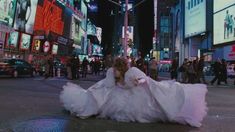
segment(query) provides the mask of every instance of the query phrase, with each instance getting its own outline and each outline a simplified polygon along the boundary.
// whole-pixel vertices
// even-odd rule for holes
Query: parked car
[[[21,75],[30,75],[32,78],[35,74],[35,71],[31,64],[30,64],[27,62],[23,60],[19,59],[2,59],[4,60],[0,60],[0,75],[9,75],[16,78],[17,77]]]

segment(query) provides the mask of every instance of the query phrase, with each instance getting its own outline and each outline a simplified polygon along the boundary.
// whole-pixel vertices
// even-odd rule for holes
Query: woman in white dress
[[[195,127],[200,127],[203,119],[207,113],[207,108],[205,98],[207,91],[206,85],[202,84],[183,84],[173,81],[164,81],[158,82],[148,77],[140,70],[134,67],[128,69],[126,60],[118,57],[115,61],[114,66],[107,71],[106,78],[98,82],[86,90],[75,84],[69,83],[62,88],[64,88],[60,96],[61,101],[66,109],[75,114],[81,118],[85,118],[94,115],[98,116],[100,118],[107,118],[124,122],[138,122],[145,123],[159,121],[164,121],[175,122],[183,124],[188,124]]]

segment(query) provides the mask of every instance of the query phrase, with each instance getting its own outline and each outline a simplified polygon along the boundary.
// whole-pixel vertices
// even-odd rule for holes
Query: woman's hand
[[[135,78],[134,81],[135,86],[137,86],[137,85],[145,83],[146,80],[142,78]]]

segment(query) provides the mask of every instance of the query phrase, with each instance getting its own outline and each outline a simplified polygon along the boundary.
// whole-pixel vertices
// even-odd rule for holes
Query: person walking
[[[188,83],[191,83],[192,84],[196,82],[195,77],[196,79],[196,75],[195,64],[194,65],[195,61],[190,61],[189,63],[188,72],[187,70],[188,74]]]
[[[207,84],[207,82],[206,82],[203,70],[204,66],[204,57],[205,56],[201,57],[198,63],[198,73],[197,71],[198,75],[198,79],[200,83],[201,81],[202,78],[202,82],[205,84]]]
[[[212,84],[210,85],[213,85],[215,81],[217,81],[217,85],[220,85],[221,79],[220,75],[221,77],[221,64],[219,59],[213,64],[212,65],[213,70],[215,77],[214,76],[213,81],[212,79],[210,83]]]
[[[152,59],[151,57],[150,64],[150,77],[155,80],[157,80],[158,76],[157,67],[157,60],[156,62],[155,57],[153,57]]]
[[[182,83],[187,83],[188,81],[188,71],[189,63],[187,58],[185,58],[182,65],[180,66],[179,71],[180,72],[181,72]]]
[[[69,57],[67,59],[66,65],[67,73],[67,77],[68,79],[72,79],[72,65],[71,61],[72,63],[71,59],[73,58]]]
[[[84,57],[82,64],[82,77],[86,78],[88,67],[89,62],[88,61],[86,57]]]
[[[227,64],[225,60],[226,59],[222,59],[221,63],[220,67],[221,65],[221,81],[225,83],[226,85],[227,83]]]
[[[78,79],[79,77],[79,72],[78,72],[80,61],[78,57],[74,56],[73,57],[71,60],[71,65],[72,75],[72,79]]]
[[[170,70],[171,77],[172,81],[173,79],[177,80],[178,73],[177,72],[178,68],[178,64],[177,59],[173,59],[172,64]]]
[[[144,60],[142,56],[141,57],[141,53],[139,53],[139,57],[136,62],[136,64],[137,68],[144,72],[145,73],[146,73],[145,68]]]

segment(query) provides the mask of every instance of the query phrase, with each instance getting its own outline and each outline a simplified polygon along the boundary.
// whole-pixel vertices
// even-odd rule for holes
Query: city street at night
[[[158,131],[167,132],[174,132],[172,131],[181,132],[232,132],[235,128],[234,124],[235,122],[235,87],[232,85],[208,86],[208,93],[206,98],[209,109],[208,114],[203,121],[202,127],[198,128],[176,124],[159,122],[153,123],[123,123],[110,120],[98,119],[95,117],[91,117],[87,119],[81,119],[65,111],[59,100],[59,95],[62,90],[62,86],[68,82],[73,82],[80,85],[85,88],[87,88],[99,80],[103,78],[103,76],[89,76],[85,79],[83,78],[79,80],[72,81],[62,78],[51,78],[45,79],[41,77],[29,78],[28,77],[13,79],[15,78],[1,78],[0,83],[0,123],[0,132],[44,132],[55,131],[60,132],[64,131],[73,132],[71,131],[80,132],[133,132],[154,132]]]
[[[0,0],[0,132],[235,132],[235,0]]]

